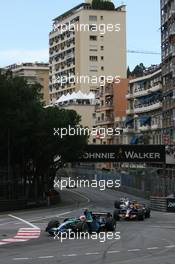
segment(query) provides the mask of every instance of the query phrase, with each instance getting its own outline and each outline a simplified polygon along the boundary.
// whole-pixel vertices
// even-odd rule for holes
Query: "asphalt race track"
[[[40,264],[54,264],[58,263],[63,264],[69,263],[74,264],[85,263],[106,264],[175,264],[175,214],[162,213],[158,212],[152,212],[151,218],[144,221],[129,221],[131,222],[122,221],[118,222],[116,231],[120,232],[121,240],[108,240],[103,243],[98,240],[86,239],[66,240],[61,243],[59,240],[49,236],[44,231],[49,220],[55,216],[59,216],[60,220],[70,216],[78,216],[82,213],[82,209],[86,207],[100,211],[113,211],[113,206],[114,200],[122,196],[132,197],[113,190],[100,191],[96,189],[78,189],[66,190],[62,191],[62,203],[57,207],[53,208],[39,209],[11,212],[0,214],[0,263],[5,264],[29,264],[33,263]],[[22,227],[22,237],[24,241],[16,242],[15,237]],[[30,236],[30,232],[34,229],[34,233]],[[36,231],[41,229],[41,233]]]

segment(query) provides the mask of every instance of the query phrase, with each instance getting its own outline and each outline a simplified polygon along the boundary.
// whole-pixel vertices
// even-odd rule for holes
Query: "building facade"
[[[49,93],[48,89],[49,83],[49,64],[47,63],[23,63],[19,64],[14,64],[6,67],[6,69],[8,69],[12,71],[14,76],[18,76],[23,77],[26,79],[29,84],[39,83],[42,87],[40,92],[41,94],[41,102],[45,105],[47,105],[49,102]]]
[[[114,133],[111,135],[107,135],[107,133],[105,138],[99,137],[96,141],[97,144],[121,144],[122,125],[121,125],[126,115],[127,104],[126,95],[128,87],[128,80],[126,79],[120,79],[120,82],[106,83],[105,87],[100,87],[99,91],[96,94],[96,98],[98,103],[96,106],[96,120],[95,124],[97,128],[101,128],[106,129],[110,128],[114,130]],[[118,133],[115,132],[118,131]]]
[[[161,0],[161,38],[162,60],[162,66],[163,88],[163,94],[164,98],[163,103],[163,126],[164,144],[175,144],[175,0]]]
[[[162,109],[163,111],[162,82],[161,69],[157,67],[150,68],[143,77],[137,78],[129,81],[128,93],[127,93],[126,97],[128,101],[128,108],[126,112],[126,118],[124,123],[123,132],[123,144],[162,144],[163,137],[162,132],[163,122],[163,118]]]
[[[49,84],[50,104],[54,103],[61,95],[79,91],[86,92],[95,91],[99,88],[99,83],[104,82],[104,79],[108,76],[112,76],[113,78],[117,75],[122,78],[126,78],[126,17],[125,6],[118,7],[114,10],[96,10],[92,9],[91,1],[86,1],[54,19],[53,25],[53,29],[50,33],[49,38],[49,43],[50,47],[49,52],[50,60]]]

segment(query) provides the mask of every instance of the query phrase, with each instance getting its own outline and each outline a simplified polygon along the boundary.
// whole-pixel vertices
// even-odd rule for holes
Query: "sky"
[[[0,68],[10,64],[29,61],[47,62],[49,57],[48,52],[48,34],[52,27],[52,19],[71,8],[85,1],[83,0],[70,0],[66,1],[56,0],[0,0]],[[125,3],[127,7],[127,49],[130,50],[147,51],[160,52],[160,0],[127,0],[123,1],[113,0],[114,4],[118,6]],[[136,53],[127,53],[127,64],[132,69],[139,63],[143,62],[146,67],[150,66],[152,64],[160,63],[160,55],[155,55]]]

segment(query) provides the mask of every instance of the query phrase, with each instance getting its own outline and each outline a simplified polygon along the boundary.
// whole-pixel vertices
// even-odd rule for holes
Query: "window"
[[[101,46],[101,51],[105,50],[104,49],[104,46]]]
[[[89,30],[93,31],[97,31],[97,25],[94,24],[89,26]]]
[[[104,71],[104,66],[101,66],[101,70]]]
[[[102,16],[99,18],[102,20],[105,18]]]
[[[98,50],[94,48],[92,48],[88,51],[92,51],[97,52]]]
[[[91,41],[97,41],[97,36],[95,36],[91,35],[90,38]]]
[[[101,60],[104,60],[104,56],[101,56]]]
[[[97,21],[97,16],[89,16],[89,20],[92,21]]]
[[[98,61],[98,57],[96,56],[91,56],[89,57],[90,61]]]

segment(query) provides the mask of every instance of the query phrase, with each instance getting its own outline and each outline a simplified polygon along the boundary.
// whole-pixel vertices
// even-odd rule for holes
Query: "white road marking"
[[[0,242],[0,245],[4,245],[8,244],[8,242]]]
[[[41,229],[35,225],[34,225],[26,220],[23,219],[10,214],[7,216],[9,216],[22,222],[25,223],[30,226],[37,229]]]
[[[25,239],[29,239],[27,240],[31,239],[38,238],[38,236],[17,236],[19,235],[15,236],[15,238],[19,239],[17,238]]]
[[[158,247],[150,247],[152,248],[147,248],[147,250],[156,250],[160,248]]]
[[[40,256],[42,257],[38,257],[38,259],[47,259],[54,258],[54,256]]]
[[[65,255],[61,255],[64,257],[74,257],[79,255],[76,254],[69,254]]]
[[[165,248],[174,248],[175,246],[175,245],[168,245],[170,246],[165,246]]]
[[[128,250],[128,252],[136,252],[142,250],[140,249],[132,249]]]
[[[25,260],[29,260],[29,258],[13,258],[14,261]]]
[[[91,255],[99,255],[101,253],[97,252],[93,252],[95,253],[85,253],[85,255],[88,255],[86,256]]]
[[[122,251],[107,251],[107,254],[111,254],[120,253]]]
[[[9,243],[18,242],[24,242],[29,240],[27,239],[21,239],[23,238],[17,239],[16,237],[14,238],[4,239],[1,241]]]

